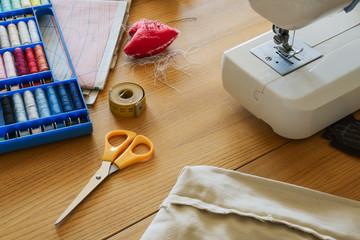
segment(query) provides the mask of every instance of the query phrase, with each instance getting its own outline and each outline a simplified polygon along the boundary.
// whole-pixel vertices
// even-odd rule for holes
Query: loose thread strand
[[[134,70],[136,66],[144,66],[146,71],[148,65],[153,65],[154,67],[153,75],[154,79],[154,85],[155,87],[158,81],[172,88],[177,91],[180,91],[168,82],[168,74],[174,71],[180,71],[189,76],[192,75],[187,71],[191,64],[197,64],[199,63],[189,61],[187,57],[188,55],[197,52],[200,46],[194,45],[185,50],[178,49],[172,50],[165,50],[165,51],[153,56],[142,58],[132,58],[127,62],[122,65],[128,65],[132,66],[132,73],[134,77]],[[176,56],[181,55],[184,59],[188,63],[181,65],[176,62]]]

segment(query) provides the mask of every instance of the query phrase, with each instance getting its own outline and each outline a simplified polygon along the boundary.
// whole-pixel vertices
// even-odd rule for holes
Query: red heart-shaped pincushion
[[[138,21],[132,25],[129,31],[129,35],[133,37],[132,38],[125,47],[124,50],[127,55],[135,57],[146,57],[154,55],[161,52],[169,46],[176,38],[179,33],[177,30],[162,23],[150,20],[144,19],[139,21]]]

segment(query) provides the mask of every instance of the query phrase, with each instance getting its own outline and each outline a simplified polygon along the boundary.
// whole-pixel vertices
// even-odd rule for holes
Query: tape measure
[[[143,111],[146,107],[145,91],[142,87],[134,83],[126,82],[115,85],[109,91],[109,103],[111,112],[117,116],[122,117],[134,117],[140,116]]]

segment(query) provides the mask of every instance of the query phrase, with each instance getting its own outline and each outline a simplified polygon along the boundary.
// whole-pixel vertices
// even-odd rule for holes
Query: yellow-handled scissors
[[[133,132],[124,130],[115,130],[107,134],[105,138],[105,148],[102,160],[103,160],[102,165],[88,183],[73,201],[57,220],[54,225],[56,225],[63,221],[78,204],[84,199],[108,176],[117,170],[122,169],[137,162],[142,161],[148,159],[152,156],[154,152],[153,143],[147,138],[145,136],[139,135]],[[109,139],[117,136],[124,136],[126,137],[125,141],[118,146],[112,146],[109,141]],[[145,154],[135,154],[132,149],[142,144],[146,145],[150,150]],[[121,155],[118,157],[119,153]]]

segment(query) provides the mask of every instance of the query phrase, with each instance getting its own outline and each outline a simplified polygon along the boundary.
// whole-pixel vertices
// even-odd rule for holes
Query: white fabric
[[[153,239],[253,239],[329,239],[360,240],[360,202],[347,199],[323,193],[302,187],[237,172],[208,166],[196,166],[194,167],[185,167],[180,175],[176,184],[161,206],[159,212],[142,237],[142,240]]]

